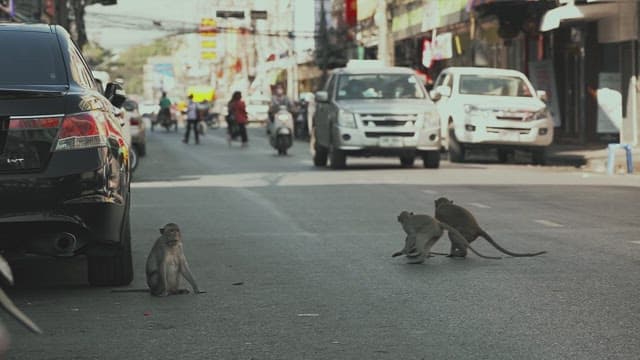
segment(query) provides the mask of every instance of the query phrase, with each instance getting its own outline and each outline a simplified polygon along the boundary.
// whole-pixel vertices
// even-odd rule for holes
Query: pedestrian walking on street
[[[183,140],[184,143],[188,143],[190,135],[191,129],[193,129],[196,144],[199,144],[199,136],[197,126],[198,121],[198,117],[197,104],[193,100],[193,95],[189,94],[188,100],[187,111],[187,123],[185,136]]]
[[[232,126],[233,121],[237,126],[239,135],[241,138],[243,148],[248,145],[248,138],[247,134],[246,125],[248,121],[246,106],[244,102],[240,91],[235,91],[233,94],[231,99],[228,104],[229,116],[230,117],[229,122],[230,127],[229,128],[228,140],[231,141],[234,137]]]

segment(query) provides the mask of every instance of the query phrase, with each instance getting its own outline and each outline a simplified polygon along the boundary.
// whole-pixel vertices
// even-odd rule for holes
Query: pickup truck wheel
[[[497,151],[498,155],[498,159],[500,163],[506,163],[508,160],[509,150],[499,149]]]
[[[535,165],[546,165],[547,163],[547,155],[546,148],[539,148],[541,149],[536,149],[532,150],[532,163]]]
[[[115,255],[111,256],[92,256],[88,257],[88,281],[93,286],[122,286],[130,284],[133,279],[133,268],[131,248],[131,235],[129,215],[127,211],[124,227],[121,236],[121,245],[116,251]]]
[[[414,166],[415,158],[414,156],[402,156],[401,155],[400,160],[402,167],[409,168]]]
[[[423,166],[426,168],[439,168],[440,160],[440,152],[438,151],[429,151],[422,155],[423,162]]]
[[[456,138],[454,130],[453,123],[449,123],[449,134],[448,138],[449,154],[449,160],[452,162],[463,162],[465,155],[465,151],[464,147]]]
[[[333,169],[342,169],[346,167],[346,154],[342,151],[338,149],[332,148],[330,152],[330,167]]]
[[[328,150],[325,148],[321,146],[316,144],[314,147],[315,151],[313,157],[314,166],[319,167],[324,167],[327,165],[328,155]]]

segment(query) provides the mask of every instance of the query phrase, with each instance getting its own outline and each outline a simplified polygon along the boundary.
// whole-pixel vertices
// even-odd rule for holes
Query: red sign
[[[348,27],[355,27],[357,24],[357,0],[345,0],[345,21]]]

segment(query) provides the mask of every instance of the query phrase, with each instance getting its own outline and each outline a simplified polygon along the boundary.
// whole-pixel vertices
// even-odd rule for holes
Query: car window
[[[461,94],[496,96],[528,97],[532,97],[532,91],[529,86],[522,78],[515,76],[478,75],[460,75],[459,92]]]
[[[425,93],[416,77],[410,74],[360,74],[356,75],[342,75],[338,83],[338,91],[336,99],[342,100],[355,99],[365,99],[369,98],[380,99],[398,99],[402,98],[409,99],[425,99]]]
[[[68,82],[60,48],[55,34],[34,32],[0,31],[0,40],[2,55],[0,55],[0,86],[25,84],[32,85],[66,85]]]
[[[71,61],[70,65],[72,78],[80,85],[88,89],[96,89],[93,79],[82,58],[75,46],[71,46],[70,51],[70,57]]]

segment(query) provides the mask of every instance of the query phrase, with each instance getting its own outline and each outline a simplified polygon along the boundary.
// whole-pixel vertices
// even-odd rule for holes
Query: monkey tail
[[[148,289],[112,289],[111,292],[118,293],[148,293],[151,291]]]
[[[466,247],[470,249],[473,253],[482,258],[489,259],[501,259],[501,257],[494,257],[486,256],[481,254],[471,247],[471,246],[463,235],[456,229],[449,225],[445,223],[441,222],[442,226],[447,230],[462,241]]]
[[[510,256],[515,257],[531,257],[541,255],[547,253],[547,251],[542,251],[534,253],[515,253],[503,248],[499,245],[492,239],[490,235],[483,230],[481,230],[480,235],[498,250]]]

